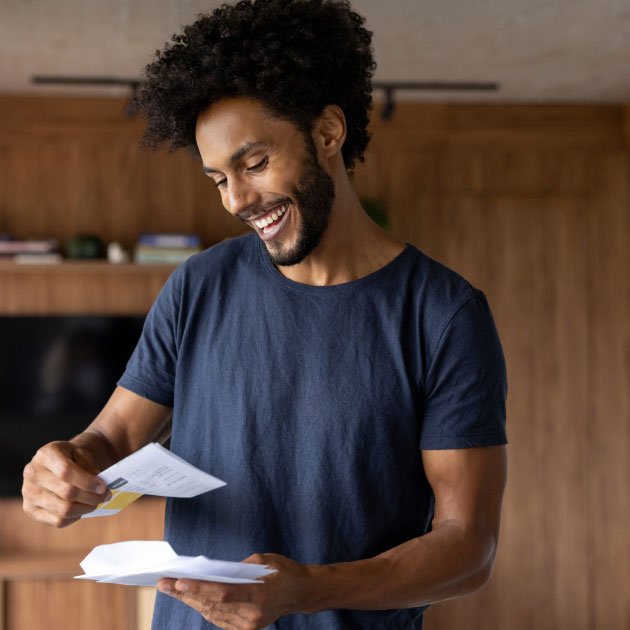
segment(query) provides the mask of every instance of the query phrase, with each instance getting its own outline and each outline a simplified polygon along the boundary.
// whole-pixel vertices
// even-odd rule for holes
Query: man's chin
[[[264,242],[271,262],[275,265],[284,267],[293,266],[302,262],[305,256],[295,248],[289,248],[278,246],[276,241]]]

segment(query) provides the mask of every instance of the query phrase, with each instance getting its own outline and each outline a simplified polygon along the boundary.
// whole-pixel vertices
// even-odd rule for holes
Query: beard
[[[294,209],[298,211],[301,220],[295,245],[287,251],[283,251],[280,241],[272,240],[267,244],[267,250],[271,261],[274,265],[285,266],[292,266],[300,263],[315,249],[328,226],[335,196],[335,188],[333,180],[320,165],[318,161],[315,146],[309,135],[306,139],[308,157],[304,161],[304,174],[293,190]]]

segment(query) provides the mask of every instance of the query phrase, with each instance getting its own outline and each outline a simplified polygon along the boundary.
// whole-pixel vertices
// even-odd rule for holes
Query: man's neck
[[[335,203],[331,213],[330,222],[318,246],[299,264],[292,266],[278,266],[279,271],[288,278],[296,282],[317,286],[335,285],[350,282],[366,276],[385,266],[403,251],[405,244],[380,228],[367,216],[354,192],[348,183],[347,187],[338,188]]]

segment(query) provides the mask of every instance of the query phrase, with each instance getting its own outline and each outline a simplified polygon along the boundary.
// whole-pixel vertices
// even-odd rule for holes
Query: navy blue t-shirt
[[[384,268],[353,282],[323,287],[294,283],[274,268],[257,234],[223,242],[190,259],[172,274],[148,315],[143,334],[119,384],[143,397],[174,408],[171,449],[189,462],[227,482],[225,487],[192,499],[168,499],[164,535],[178,553],[238,561],[256,552],[278,552],[303,563],[327,564],[371,557],[430,530],[434,499],[423,469],[420,450],[505,444],[506,369],[500,342],[485,296],[456,274],[410,245]],[[270,627],[282,630],[421,629],[424,607],[404,610],[380,611],[333,610],[283,617]],[[173,598],[157,594],[153,630],[212,628],[200,614]]]

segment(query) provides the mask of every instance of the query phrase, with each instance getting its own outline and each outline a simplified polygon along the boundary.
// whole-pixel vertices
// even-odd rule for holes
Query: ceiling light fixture
[[[501,88],[497,82],[449,82],[439,81],[417,82],[405,81],[391,82],[377,81],[372,83],[373,90],[383,90],[385,94],[385,103],[381,115],[382,120],[390,120],[395,110],[394,91],[399,90],[448,91],[497,91]],[[128,86],[131,90],[131,100],[132,102],[140,84],[140,80],[115,77],[89,77],[51,76],[37,75],[30,78],[33,84],[84,86]],[[133,117],[133,108],[129,106],[126,113]]]
[[[501,88],[497,82],[447,82],[439,81],[417,82],[404,81],[396,82],[386,82],[379,81],[371,83],[373,90],[383,90],[385,94],[385,103],[381,115],[382,120],[391,120],[396,106],[393,95],[395,90],[413,90],[436,91],[497,91]]]

